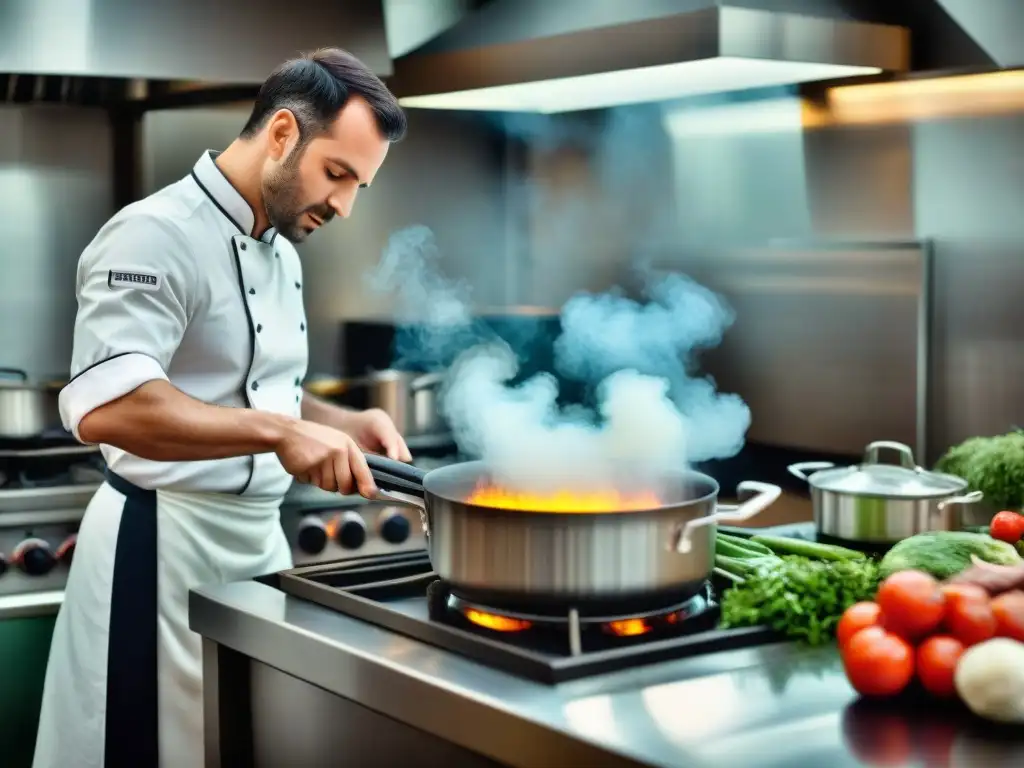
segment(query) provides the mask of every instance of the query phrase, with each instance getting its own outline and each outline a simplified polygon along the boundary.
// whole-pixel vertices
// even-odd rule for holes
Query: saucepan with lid
[[[367,460],[383,499],[419,509],[433,569],[456,593],[491,603],[515,601],[624,601],[649,599],[660,595],[685,598],[697,592],[713,572],[715,524],[749,520],[773,503],[781,494],[779,487],[749,480],[738,485],[739,505],[718,506],[719,485],[711,476],[685,470],[666,480],[660,492],[615,496],[577,495],[574,502],[565,492],[541,497],[497,487],[483,461],[465,462],[425,472],[406,464],[367,454]]]
[[[981,492],[967,492],[967,482],[957,476],[926,470],[917,465],[910,447],[894,441],[878,441],[867,445],[863,462],[858,466],[838,467],[829,462],[802,462],[788,466],[789,473],[809,483],[811,491],[814,519],[820,533],[835,538],[877,545],[890,545],[921,532],[940,530],[959,530],[965,526],[964,511],[984,497]],[[880,459],[883,451],[890,451],[897,457],[899,464],[883,463]]]

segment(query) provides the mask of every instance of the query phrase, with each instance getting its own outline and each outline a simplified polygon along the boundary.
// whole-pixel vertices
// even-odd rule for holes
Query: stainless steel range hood
[[[391,73],[391,59],[388,53],[382,0],[325,3],[318,0],[214,0],[76,0],[69,2],[30,0],[0,0],[0,101],[61,101],[75,103],[139,97],[139,81],[181,81],[238,85],[259,84],[282,61],[303,51],[333,45],[347,48],[383,77]]]
[[[531,0],[493,0],[422,47],[394,61],[394,74],[389,84],[406,106],[439,109],[563,112],[679,98],[694,95],[906,70],[910,59],[909,31],[901,27],[873,23],[851,16],[841,0]]]

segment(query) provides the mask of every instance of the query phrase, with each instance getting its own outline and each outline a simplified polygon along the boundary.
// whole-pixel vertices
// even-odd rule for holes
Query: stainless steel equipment
[[[737,507],[716,508],[719,486],[713,478],[696,472],[682,472],[670,481],[670,502],[657,508],[632,511],[590,512],[541,512],[489,507],[467,502],[475,488],[489,479],[485,463],[469,461],[428,472],[369,454],[367,458],[383,499],[419,508],[426,533],[431,562],[438,576],[461,593],[485,593],[490,601],[520,598],[626,600],[642,595],[691,591],[702,585],[712,572],[715,523],[748,521],[776,500],[782,491],[776,486],[750,481],[741,483],[737,492],[757,494]]]
[[[674,83],[656,87],[652,72],[698,62],[702,73],[728,68],[730,86],[705,84],[702,93],[835,78],[909,69],[910,35],[907,29],[874,22],[879,15],[868,10],[871,4],[824,0],[803,4],[807,12],[776,0],[732,2],[666,2],[662,0],[634,0],[628,3],[595,3],[591,0],[561,0],[557,3],[492,0],[420,48],[395,60],[390,87],[412,107],[535,111],[556,111],[617,106],[623,102],[607,87],[580,103],[588,88],[566,84],[553,95],[551,81],[617,73],[624,83],[634,77],[633,102],[654,101],[694,94],[692,79],[682,75]],[[756,68],[760,62],[772,73],[768,81]],[[737,68],[737,59],[748,66]]]
[[[54,613],[59,606],[74,548],[78,526],[91,497],[103,481],[97,450],[93,447],[73,446],[30,450],[0,450],[0,619],[36,613]]]
[[[0,367],[0,438],[24,438],[36,436],[60,424],[57,398],[63,382],[52,382],[38,383],[30,381],[27,372],[16,368]]]
[[[959,708],[912,706],[881,707],[878,702],[860,700],[847,681],[836,648],[781,643],[706,652],[681,658],[663,654],[657,662],[556,685],[509,674],[490,662],[435,645],[430,636],[448,629],[426,619],[426,607],[409,600],[387,600],[393,590],[384,587],[360,602],[382,601],[380,614],[417,617],[428,626],[420,638],[295,597],[267,584],[248,582],[202,586],[190,595],[190,627],[203,637],[206,768],[236,766],[325,766],[345,762],[366,766],[482,767],[597,766],[604,768],[707,766],[722,768],[864,765],[913,753],[963,756],[963,765],[1024,765],[1023,739],[964,715]],[[493,643],[451,629],[459,645]],[[901,734],[894,753],[893,729]]]
[[[718,248],[695,251],[679,263],[658,265],[668,271],[680,271],[725,297],[737,320],[719,347],[702,355],[701,366],[713,377],[720,391],[737,393],[756,415],[746,440],[815,452],[855,456],[880,433],[914,447],[915,454],[925,460],[929,439],[926,429],[931,395],[929,374],[932,318],[930,283],[931,258],[928,242],[781,241],[757,248]]]
[[[941,530],[957,530],[973,522],[965,519],[965,509],[984,498],[981,492],[966,492],[967,482],[952,475],[928,471],[916,465],[911,449],[903,444],[891,441],[879,441],[868,444],[862,465],[840,468],[829,462],[803,462],[791,465],[788,470],[797,477],[807,481],[811,489],[815,522],[821,534],[846,540],[887,545],[924,531]],[[880,463],[880,453],[885,450],[895,451],[899,458],[899,466]]]
[[[46,75],[133,78],[175,81],[192,80],[227,84],[260,83],[280,62],[300,51],[331,45],[345,46],[375,71],[386,76],[391,71],[381,0],[326,5],[301,2],[284,5],[263,0],[227,0],[213,5],[192,2],[176,3],[168,7],[157,4],[127,6],[123,0],[81,0],[73,8],[21,0],[5,0],[0,6],[0,72]],[[253,47],[229,58],[215,52],[217,41],[236,36],[252,41]]]
[[[438,391],[444,379],[444,373],[416,373],[391,369],[372,373],[368,376],[351,379],[318,378],[307,383],[304,388],[312,394],[331,399],[342,399],[347,393],[364,390],[367,397],[366,407],[382,409],[390,416],[403,436],[412,437],[441,434],[447,432],[447,427],[440,413]]]

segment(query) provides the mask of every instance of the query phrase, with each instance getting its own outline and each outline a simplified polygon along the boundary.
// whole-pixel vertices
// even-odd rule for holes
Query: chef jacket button
[[[298,404],[301,400],[301,396],[300,395],[296,395],[296,401]]]
[[[257,324],[256,329],[256,333],[260,333],[262,329],[262,325],[261,324]]]
[[[254,288],[250,288],[249,290],[249,294],[251,295],[255,295],[255,290]]]
[[[305,325],[304,323],[300,323],[300,331],[304,332],[305,330]]]
[[[251,387],[252,390],[254,391],[258,390],[258,381],[253,381]]]
[[[301,285],[299,282],[295,282],[295,285],[296,289],[301,289]]]
[[[245,243],[243,243],[239,246],[237,247],[241,248],[244,252],[245,248]]]
[[[300,377],[296,377],[295,380],[295,386],[297,387],[301,386],[301,381]]]

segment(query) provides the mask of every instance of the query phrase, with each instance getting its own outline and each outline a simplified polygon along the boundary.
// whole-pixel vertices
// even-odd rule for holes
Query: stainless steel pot
[[[591,513],[523,511],[482,506],[465,502],[479,484],[488,482],[488,472],[482,461],[457,464],[427,472],[370,454],[366,456],[383,499],[419,509],[426,534],[430,559],[436,574],[458,592],[489,595],[494,599],[557,599],[620,600],[660,593],[684,592],[704,582],[713,571],[715,526],[720,522],[742,522],[755,516],[780,497],[779,487],[758,482],[741,482],[738,493],[753,496],[736,507],[716,507],[719,487],[714,478],[695,472],[681,472],[673,480],[671,503],[650,510]]]
[[[803,462],[789,466],[790,473],[808,482],[811,490],[814,519],[820,533],[836,538],[873,544],[888,545],[922,532],[938,530],[959,530],[973,522],[965,517],[970,506],[984,498],[981,492],[966,492],[967,482],[953,475],[928,471],[916,465],[912,451],[907,445],[891,441],[877,441],[867,446],[863,464],[839,469],[829,462]],[[898,465],[880,463],[880,453],[887,450],[894,452],[900,461]]]
[[[440,412],[438,392],[444,378],[444,373],[430,373],[424,374],[394,370],[385,370],[363,377],[348,379],[324,378],[313,379],[304,386],[312,394],[334,400],[343,400],[346,394],[363,390],[367,398],[366,406],[370,408],[380,408],[390,416],[403,436],[408,437],[431,435],[447,432],[447,426]]]
[[[60,424],[58,405],[58,395],[63,382],[33,383],[25,371],[16,368],[0,367],[0,438],[19,439],[38,436],[47,430]]]

